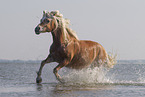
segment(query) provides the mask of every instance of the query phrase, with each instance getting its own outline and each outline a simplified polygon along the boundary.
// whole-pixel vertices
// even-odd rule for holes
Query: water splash
[[[121,64],[123,63],[113,66],[115,67],[109,70],[104,67],[96,67],[93,69],[89,68],[81,70],[73,70],[65,68],[61,72],[62,77],[65,82],[65,84],[70,85],[86,86],[107,85],[145,85],[145,74],[144,69],[145,69],[143,65],[135,64]]]
[[[79,70],[69,70],[67,69],[63,72],[62,76],[63,75],[62,77],[65,81],[65,83],[74,84],[84,85],[89,84],[105,83],[112,83],[111,78],[112,77],[109,77],[106,75],[108,71],[106,68],[102,67],[96,67],[93,69],[89,68],[81,70],[77,71]]]

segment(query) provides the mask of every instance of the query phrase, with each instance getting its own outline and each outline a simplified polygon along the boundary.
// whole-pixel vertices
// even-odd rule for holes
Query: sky
[[[70,23],[71,23],[70,27],[77,32],[77,34],[80,40],[90,40],[95,41],[101,44],[105,48],[107,52],[112,52],[117,54],[117,60],[138,60],[145,59],[145,0],[1,0],[0,3],[0,59],[17,60],[43,60],[48,56],[49,52],[49,48],[52,43],[51,33],[47,33],[41,34],[39,36],[35,34],[34,29],[39,22],[42,17],[43,10],[47,10],[50,11],[54,10],[58,10],[62,13],[64,17],[70,19]]]

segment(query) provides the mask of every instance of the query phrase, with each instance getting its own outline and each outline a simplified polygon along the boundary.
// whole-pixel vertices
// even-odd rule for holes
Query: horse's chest
[[[57,59],[61,59],[61,60],[66,57],[67,57],[67,52],[68,52],[66,47],[63,45],[59,46],[57,46],[50,48],[50,54],[51,54],[53,58]]]
[[[58,52],[59,56],[63,56],[67,55],[67,51],[68,52],[66,48],[67,47],[62,46],[57,49],[57,54]]]

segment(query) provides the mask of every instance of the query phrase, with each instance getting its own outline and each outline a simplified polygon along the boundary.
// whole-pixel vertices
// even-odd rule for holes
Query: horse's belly
[[[86,59],[79,57],[81,58],[73,59],[66,67],[73,69],[82,69],[88,67],[89,67],[89,66],[92,62]]]

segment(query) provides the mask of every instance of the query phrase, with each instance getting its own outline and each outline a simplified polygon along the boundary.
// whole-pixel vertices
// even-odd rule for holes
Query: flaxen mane
[[[63,32],[65,33],[64,34],[65,36],[63,37],[66,38],[66,34],[68,31],[68,34],[77,39],[78,40],[79,40],[77,35],[75,31],[74,31],[69,27],[70,23],[70,20],[69,20],[65,18],[62,17],[64,16],[60,13],[59,13],[58,9],[57,11],[51,11],[50,14],[54,16],[56,16],[56,18],[62,23],[58,26],[60,26],[65,29],[67,30]],[[67,32],[66,33],[66,31],[67,31]],[[66,40],[67,39],[65,39],[65,40]]]

